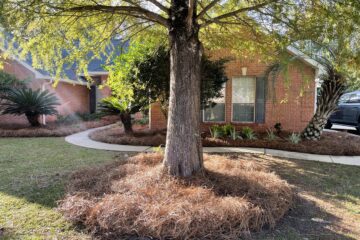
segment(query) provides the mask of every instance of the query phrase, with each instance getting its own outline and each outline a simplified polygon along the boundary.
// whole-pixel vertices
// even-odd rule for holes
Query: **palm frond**
[[[5,102],[2,105],[4,109],[3,114],[24,115],[22,114],[45,115],[53,115],[57,114],[56,106],[59,105],[58,100],[55,95],[51,93],[47,90],[43,91],[39,89],[38,90],[34,90],[30,88],[21,88],[19,89],[14,89],[8,92],[8,93],[4,98]]]

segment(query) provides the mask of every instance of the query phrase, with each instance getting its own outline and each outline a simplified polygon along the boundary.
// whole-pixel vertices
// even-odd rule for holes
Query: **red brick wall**
[[[284,129],[292,131],[301,131],[306,125],[311,118],[314,112],[315,92],[315,70],[311,67],[300,61],[294,62],[289,68],[289,85],[285,84],[285,77],[280,75],[274,82],[275,92],[270,81],[268,82],[267,95],[265,110],[265,124],[250,123],[244,124],[231,122],[232,114],[232,78],[242,76],[242,67],[247,67],[247,76],[261,77],[265,75],[268,64],[255,58],[240,59],[238,58],[229,62],[226,67],[226,73],[229,79],[226,85],[225,104],[225,122],[234,124],[238,129],[245,125],[257,129],[263,129],[274,126],[275,123],[280,122]],[[166,127],[166,121],[157,104],[152,104],[150,114],[150,129],[160,129]],[[217,58],[231,55],[228,51],[223,50],[212,53],[212,57]],[[217,123],[202,123],[202,130],[206,131],[210,125]],[[300,94],[302,89],[303,94]],[[276,97],[274,99],[274,92]]]
[[[52,92],[56,95],[59,100],[60,104],[57,108],[58,112],[62,115],[66,115],[78,112],[84,113],[89,111],[89,90],[86,86],[78,85],[73,84],[64,82],[59,82],[55,89],[49,81],[45,80],[34,80],[35,76],[31,71],[26,68],[16,61],[11,60],[7,59],[3,66],[4,66],[3,71],[14,75],[18,78],[28,80],[27,85],[34,89],[38,89],[45,85],[45,88]],[[0,125],[17,124],[22,125],[27,123],[25,116],[0,115]],[[57,118],[54,116],[47,116],[47,121],[53,121]]]

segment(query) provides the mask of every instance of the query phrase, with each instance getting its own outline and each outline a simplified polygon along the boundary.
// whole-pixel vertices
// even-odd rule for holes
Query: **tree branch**
[[[222,0],[213,0],[213,1],[203,8],[203,10],[198,14],[197,19],[199,19],[203,17],[208,11],[220,1]]]
[[[272,0],[265,2],[252,6],[239,9],[236,10],[213,18],[206,21],[202,24],[201,23],[201,27],[205,27],[222,19],[226,18],[233,17],[240,13],[255,10],[265,7],[265,6],[278,1],[279,0]]]
[[[96,5],[82,5],[84,6],[79,6],[67,8],[59,7],[52,6],[52,8],[63,11],[64,12],[96,12],[94,11],[101,12],[109,12],[137,18],[145,19],[154,22],[158,23],[166,27],[168,27],[168,23],[167,19],[158,14],[143,8],[134,6],[118,6]]]
[[[188,7],[188,11],[187,20],[189,27],[192,23],[192,21],[194,13],[196,6],[195,7],[196,1],[194,0],[189,0]]]
[[[168,14],[169,14],[169,8],[168,8],[156,0],[145,0],[149,2],[150,2],[163,11]]]

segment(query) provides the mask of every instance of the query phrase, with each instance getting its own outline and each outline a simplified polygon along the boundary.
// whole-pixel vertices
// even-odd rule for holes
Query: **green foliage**
[[[222,126],[223,130],[225,136],[229,136],[231,135],[231,131],[232,133],[235,129],[235,127],[230,124],[227,124]]]
[[[83,121],[85,122],[88,121],[93,121],[101,119],[104,115],[105,114],[100,113],[81,113],[79,112],[77,113],[65,115],[57,114],[57,118],[56,122],[60,124],[67,125],[79,123]]]
[[[124,111],[125,108],[124,107],[115,97],[108,97],[103,99],[102,99],[100,103],[98,104],[99,108],[99,111],[105,115],[120,115],[120,113]]]
[[[32,126],[40,126],[39,119],[39,115],[53,115],[57,114],[56,105],[59,105],[58,101],[54,94],[50,93],[48,90],[42,91],[39,89],[34,91],[30,88],[21,88],[8,91],[8,93],[3,97],[4,101],[2,105],[4,109],[2,114],[25,115]]]
[[[270,128],[266,130],[267,134],[267,135],[266,139],[270,141],[273,141],[277,139],[278,138],[275,133],[273,129]]]
[[[229,135],[232,140],[242,139],[242,138],[236,130],[234,126],[232,129],[231,127],[230,134],[231,135]]]
[[[56,116],[57,116],[56,122],[59,124],[66,125],[74,124],[79,122],[79,118],[74,114],[70,114],[66,115],[57,114]]]
[[[58,101],[54,94],[50,93],[48,90],[42,91],[40,89],[36,90],[32,90],[31,88],[21,88],[19,89],[15,89],[10,91],[4,98],[6,101],[2,104],[4,108],[3,114],[8,114],[21,115],[25,114],[38,115],[53,115],[57,114],[56,105],[59,105]]]
[[[79,113],[75,113],[76,117],[77,117],[82,121],[93,121],[101,119],[104,115],[104,114],[100,112],[101,113],[85,113],[77,112]]]
[[[299,144],[301,141],[301,134],[296,133],[292,133],[288,138],[289,141],[293,144]]]
[[[242,137],[245,139],[249,140],[253,140],[257,139],[256,135],[253,129],[249,127],[245,126],[247,127],[243,127],[241,131]]]
[[[275,123],[274,127],[278,135],[279,134],[282,132],[282,126],[280,122],[276,122],[278,123]]]
[[[18,79],[13,75],[7,73],[3,71],[0,71],[0,98],[5,94],[11,90],[11,89],[16,88],[22,87],[26,84],[23,83],[25,82]]]
[[[220,138],[224,136],[224,128],[222,126],[216,125],[212,125],[212,127],[211,125],[209,129],[210,131],[211,137],[214,138]]]
[[[149,117],[147,116],[143,116],[143,118],[135,120],[134,123],[137,124],[144,126],[144,125],[148,125],[149,123]]]
[[[241,137],[237,131],[236,131],[235,127],[230,124],[228,124],[221,126],[217,125],[213,125],[208,129],[210,129],[210,133],[212,137],[213,138],[230,137],[232,140],[241,139]]]
[[[109,67],[110,75],[107,85],[113,90],[115,97],[129,103],[139,103],[147,105],[150,102],[159,101],[163,109],[167,109],[170,92],[170,56],[166,45],[157,46],[158,42],[141,42],[137,41],[132,41],[128,51],[117,58],[114,65]],[[205,54],[202,59],[201,86],[201,100],[203,108],[211,103],[211,99],[221,97],[221,92],[224,83],[228,80],[225,73],[225,65],[228,59],[210,60]]]

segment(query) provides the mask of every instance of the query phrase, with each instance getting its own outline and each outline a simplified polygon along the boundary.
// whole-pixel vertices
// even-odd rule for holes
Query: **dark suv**
[[[338,109],[331,115],[326,126],[326,128],[331,128],[332,124],[337,124],[353,126],[360,132],[360,91],[356,91],[348,93],[347,93],[342,96],[339,101]]]

